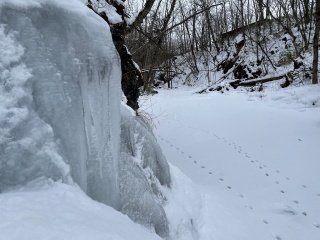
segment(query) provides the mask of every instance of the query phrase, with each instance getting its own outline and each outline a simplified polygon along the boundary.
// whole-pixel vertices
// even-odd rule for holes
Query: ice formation
[[[119,164],[119,169],[121,204],[121,211],[129,216],[132,220],[154,228],[157,234],[163,237],[168,237],[169,230],[166,215],[162,206],[166,199],[161,190],[162,186],[170,187],[171,181],[169,167],[155,138],[145,122],[139,117],[132,116],[128,110],[123,107],[121,109],[121,156]]]
[[[168,237],[168,224],[162,206],[165,200],[160,190],[164,186],[170,187],[169,167],[151,132],[133,116],[123,110],[120,116],[120,62],[112,41],[108,25],[79,1],[47,0],[5,0],[0,3],[0,193],[18,185],[23,185],[41,176],[68,183],[77,183],[85,193],[93,199],[106,204],[125,213],[135,221],[154,228],[157,233],[163,237]]]

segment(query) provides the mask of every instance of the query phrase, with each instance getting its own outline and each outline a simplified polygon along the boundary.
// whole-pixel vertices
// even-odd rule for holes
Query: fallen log
[[[266,78],[262,78],[253,80],[238,80],[228,83],[235,89],[240,86],[248,87],[252,87],[257,85],[258,84],[262,84],[268,82],[279,80],[283,78],[287,79],[286,80],[284,83],[280,84],[282,88],[289,86],[290,82],[288,78],[287,73],[286,74],[270,77]]]

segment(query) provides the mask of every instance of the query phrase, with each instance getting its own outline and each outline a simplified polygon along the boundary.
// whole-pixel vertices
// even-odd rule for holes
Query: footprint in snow
[[[279,236],[275,236],[275,237],[277,240],[281,240],[283,239]]]
[[[300,203],[296,200],[292,201],[297,204],[298,204]]]
[[[277,170],[276,172],[279,173],[281,172]]]
[[[320,224],[314,224],[315,227],[320,229]]]
[[[184,154],[183,150],[181,153],[182,154]]]
[[[282,190],[279,192],[284,193],[286,193]]]
[[[181,149],[177,148],[175,149],[179,151]]]
[[[288,177],[285,178],[288,180],[290,180],[290,178]]]
[[[206,168],[203,166],[201,166],[201,168]]]
[[[318,194],[316,195],[320,197],[320,194]]]
[[[197,163],[197,161],[194,161],[194,163]]]
[[[193,157],[189,155],[188,157],[191,158]]]
[[[251,159],[251,163],[254,163],[253,159],[252,161]]]
[[[274,182],[277,184],[279,184],[279,182],[277,181]]]
[[[231,186],[227,186],[228,190],[229,189],[233,188]]]
[[[262,169],[262,166],[259,166],[259,169]]]
[[[264,219],[263,222],[263,223],[268,224],[269,222],[268,221]]]
[[[302,215],[307,216],[307,213],[306,212],[302,212]]]
[[[222,178],[219,179],[220,181],[224,181],[224,179]]]
[[[242,198],[244,198],[244,195],[240,194],[239,196]]]
[[[269,176],[269,174],[267,173],[264,175]]]
[[[302,185],[303,188],[307,188],[307,186],[306,185]]]
[[[209,174],[212,174],[212,172],[209,172]]]

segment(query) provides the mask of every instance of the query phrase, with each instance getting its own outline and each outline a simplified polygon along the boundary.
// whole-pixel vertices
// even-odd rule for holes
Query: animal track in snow
[[[220,181],[224,181],[224,179],[222,178],[219,179]]]
[[[194,163],[197,163],[197,161],[194,161]]]
[[[314,224],[315,227],[320,229],[320,224]]]
[[[228,190],[229,189],[233,188],[231,186],[227,186]]]
[[[307,213],[306,212],[302,212],[302,215],[307,216]]]
[[[203,166],[201,166],[201,168],[206,168]]]
[[[279,236],[275,236],[275,237],[277,240],[281,240],[283,239]]]
[[[296,200],[292,201],[297,204],[298,204],[300,203]]]
[[[267,173],[264,175],[269,176],[269,174]]]
[[[191,158],[193,157],[189,155],[188,157]]]
[[[290,178],[288,177],[285,178],[288,180],[290,180]]]
[[[263,222],[263,223],[268,224],[269,222],[268,221],[264,219]]]
[[[303,188],[307,188],[307,186],[306,185],[302,185]]]
[[[277,184],[279,184],[279,182],[277,181],[274,182]]]
[[[282,190],[280,190],[281,193],[286,193]]]
[[[212,172],[207,172],[210,174],[212,174]]]

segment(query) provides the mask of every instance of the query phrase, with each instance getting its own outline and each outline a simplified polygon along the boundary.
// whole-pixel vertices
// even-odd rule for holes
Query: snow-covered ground
[[[320,86],[303,86],[302,87],[260,93],[228,92],[223,94],[216,92],[200,95],[193,89],[160,90],[159,94],[141,100],[141,105],[147,112],[156,117],[154,121],[157,125],[155,131],[158,140],[168,160],[172,164],[173,186],[175,190],[169,198],[169,203],[166,209],[175,239],[263,240],[277,239],[288,240],[320,240],[320,110],[319,106]],[[172,206],[173,199],[180,202],[182,210]],[[182,212],[190,213],[191,219],[183,218]],[[187,181],[175,166],[194,182]],[[193,234],[187,232],[194,225]]]
[[[59,183],[41,178],[30,183],[24,187],[14,191],[0,194],[0,240],[87,240],[91,239],[98,240],[124,240],[133,239],[137,240],[146,239],[155,240],[161,238],[147,229],[132,222],[128,217],[101,203],[96,202],[89,198],[78,186]]]

